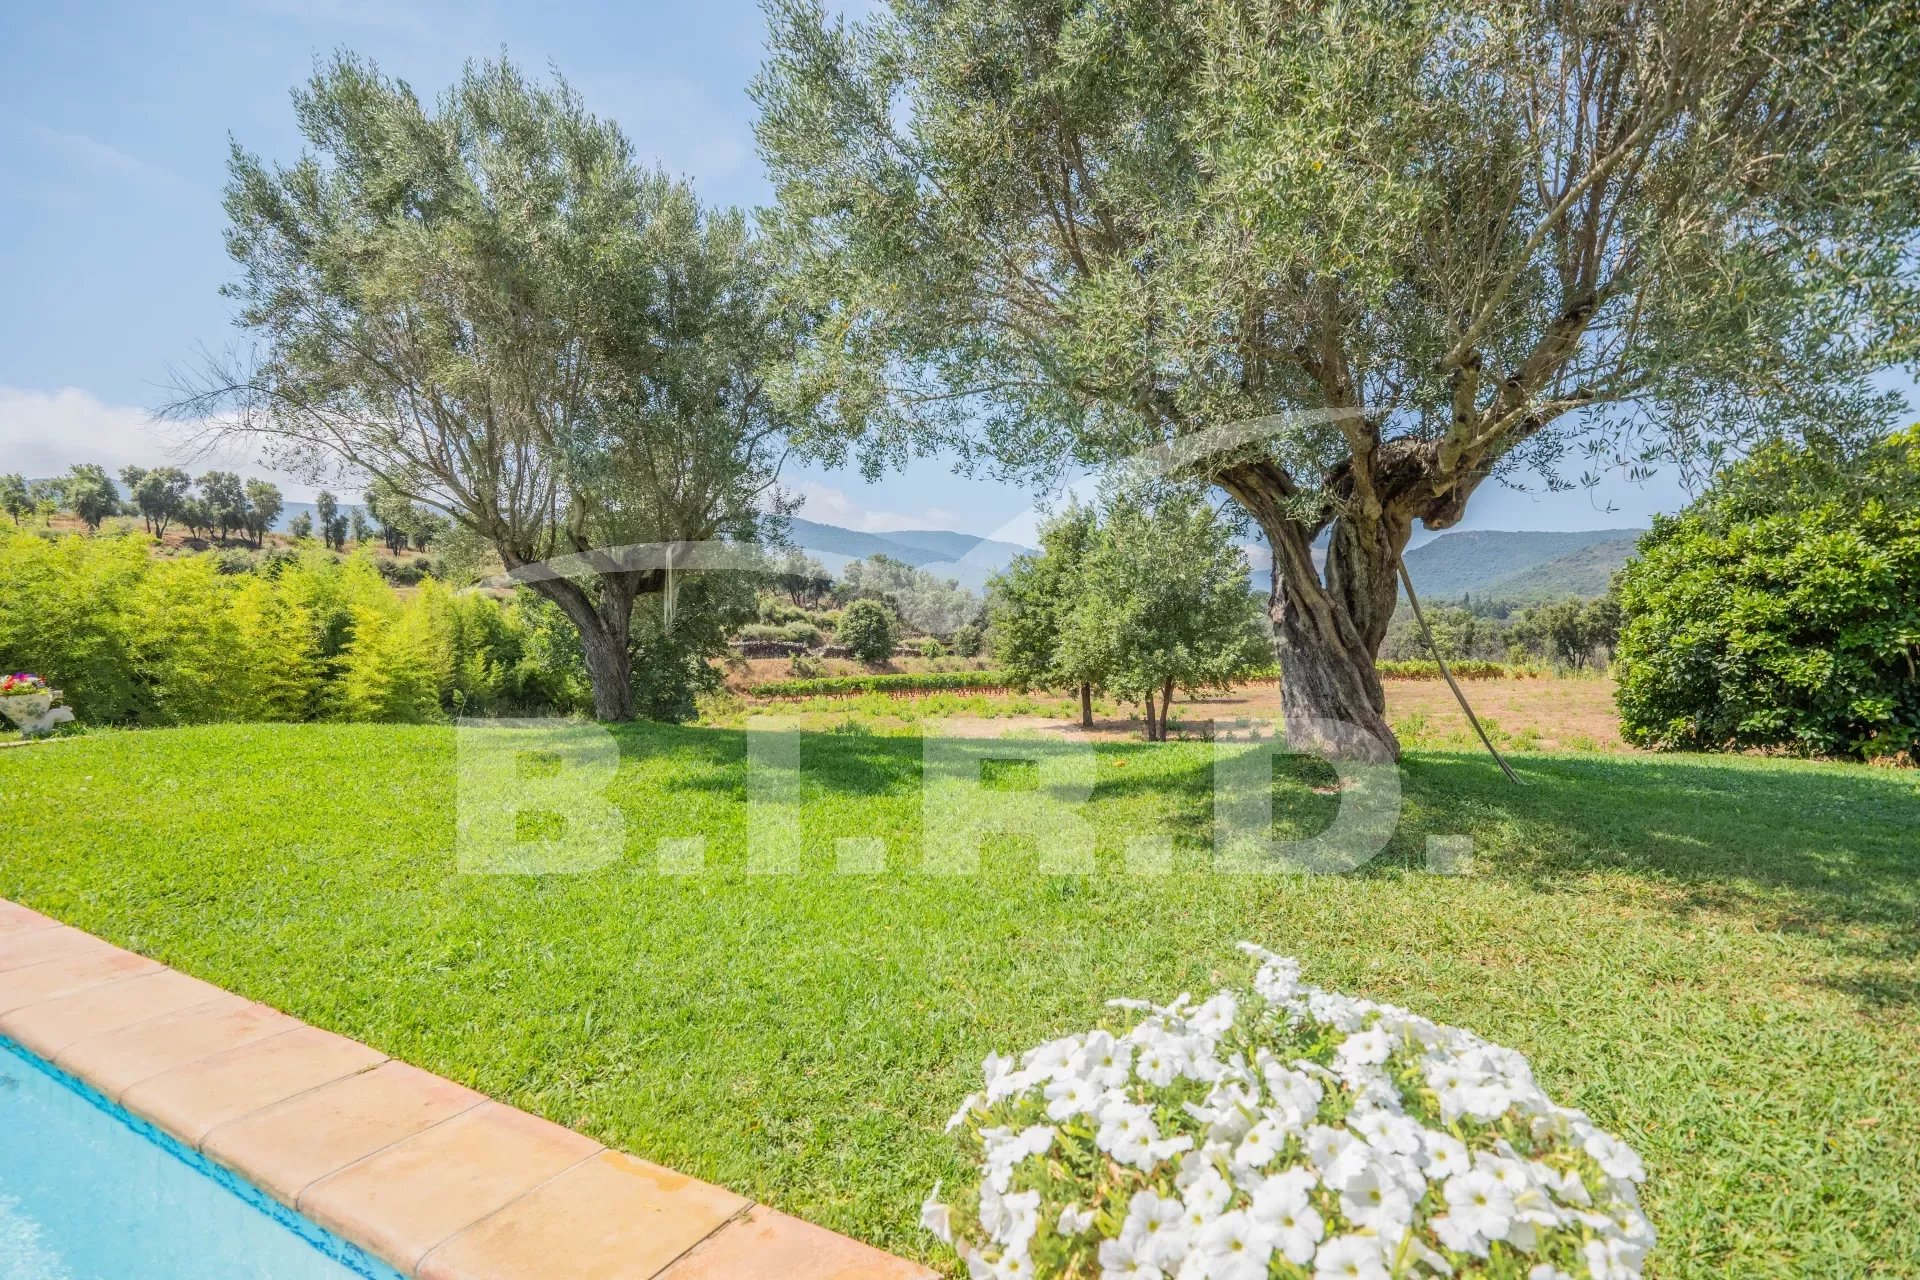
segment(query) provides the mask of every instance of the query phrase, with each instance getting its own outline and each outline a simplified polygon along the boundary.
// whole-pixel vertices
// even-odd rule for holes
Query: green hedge
[[[1543,667],[1527,664],[1512,664],[1478,660],[1454,660],[1447,666],[1457,680],[1483,680],[1513,678],[1537,678],[1544,674]],[[1443,678],[1437,662],[1430,660],[1408,660],[1404,661],[1381,661],[1376,663],[1376,671],[1385,679],[1437,680]]]
[[[952,690],[997,691],[1013,688],[1005,672],[988,670],[967,672],[895,673],[788,679],[761,682],[746,687],[747,696],[763,698],[852,695],[868,693],[910,694]],[[1449,664],[1457,679],[1468,680],[1539,677],[1543,669],[1529,665],[1464,660]],[[1382,661],[1376,666],[1383,679],[1441,679],[1437,663],[1430,661]],[[1259,683],[1278,679],[1279,667],[1271,667],[1252,673],[1244,683]]]
[[[998,671],[972,671],[968,672],[895,673],[811,678],[796,678],[757,683],[748,687],[748,696],[769,698],[859,694],[879,692],[907,694],[923,692],[961,690],[1002,690],[1010,687],[1006,674]]]

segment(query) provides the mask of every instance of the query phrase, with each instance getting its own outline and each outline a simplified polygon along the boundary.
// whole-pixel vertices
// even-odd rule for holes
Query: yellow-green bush
[[[211,554],[154,559],[141,536],[42,538],[21,533],[0,539],[0,668],[36,672],[61,688],[79,720],[86,723],[180,724],[213,721],[431,721],[461,711],[575,709],[587,700],[575,639],[546,603],[530,596],[502,602],[481,593],[457,593],[431,578],[403,595],[386,582],[370,558],[358,555],[342,560],[316,548],[253,572],[231,573]]]

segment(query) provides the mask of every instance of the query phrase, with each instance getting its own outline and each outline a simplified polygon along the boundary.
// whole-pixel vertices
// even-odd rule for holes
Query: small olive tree
[[[772,54],[757,84],[761,138],[779,193],[779,230],[806,298],[836,309],[811,366],[838,411],[885,451],[914,436],[952,440],[1018,466],[1045,469],[1166,446],[1191,475],[1219,484],[1261,525],[1275,556],[1271,604],[1291,738],[1320,747],[1309,720],[1345,722],[1350,755],[1397,755],[1374,662],[1395,606],[1397,561],[1415,525],[1451,527],[1488,478],[1539,475],[1564,488],[1566,464],[1644,466],[1665,456],[1708,462],[1765,434],[1886,419],[1871,374],[1915,359],[1920,30],[1911,0],[896,0],[867,22],[830,21],[815,0],[774,0]]]

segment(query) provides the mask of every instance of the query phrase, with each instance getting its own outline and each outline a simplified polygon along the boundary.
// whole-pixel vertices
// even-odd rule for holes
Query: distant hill
[[[1563,599],[1569,596],[1593,598],[1604,594],[1612,578],[1636,552],[1637,536],[1596,543],[1517,574],[1501,579],[1473,593],[1486,598],[1522,602]]]
[[[1629,558],[1642,529],[1617,529],[1567,532],[1517,531],[1475,531],[1446,533],[1404,555],[1408,570],[1422,598],[1457,600],[1464,595],[1520,600],[1603,594],[1609,576]]]
[[[987,578],[1030,549],[1010,543],[944,530],[910,530],[873,534],[791,516],[787,535],[792,543],[818,558],[829,570],[838,573],[849,561],[881,555],[919,567],[937,576],[952,579],[973,591],[983,591]]]

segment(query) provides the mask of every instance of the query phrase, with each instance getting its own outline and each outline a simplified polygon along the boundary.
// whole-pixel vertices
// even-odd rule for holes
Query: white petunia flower
[[[1176,1266],[1187,1250],[1189,1237],[1182,1204],[1177,1198],[1160,1196],[1149,1190],[1135,1192],[1131,1200],[1120,1238],[1138,1258],[1157,1267],[1168,1268]]]
[[[1102,1094],[1088,1080],[1078,1076],[1068,1076],[1053,1080],[1044,1088],[1044,1095],[1048,1101],[1046,1112],[1048,1118],[1058,1121],[1066,1121],[1075,1116],[1090,1113],[1100,1106]]]
[[[1336,1050],[1336,1059],[1339,1064],[1377,1065],[1385,1062],[1390,1055],[1392,1046],[1390,1039],[1385,1032],[1376,1027],[1349,1035]]]
[[[1032,1051],[1026,1057],[1024,1063],[1025,1070],[1042,1078],[1053,1079],[1072,1074],[1074,1060],[1082,1047],[1079,1037],[1068,1037],[1051,1042]]]
[[[1124,1238],[1102,1241],[1098,1251],[1098,1259],[1102,1269],[1101,1280],[1166,1280],[1162,1269],[1145,1262]]]
[[[1083,1234],[1092,1227],[1096,1212],[1091,1208],[1083,1208],[1076,1204],[1068,1204],[1062,1208],[1055,1227],[1055,1233],[1066,1238]]]
[[[1096,1031],[1088,1036],[1074,1063],[1074,1070],[1077,1075],[1083,1077],[1099,1090],[1124,1086],[1129,1079],[1133,1050],[1132,1046],[1104,1031]]]
[[[932,1191],[921,1207],[920,1225],[943,1242],[951,1244],[953,1240],[950,1208],[939,1202],[940,1184],[936,1183]]]
[[[1381,1236],[1395,1239],[1404,1234],[1412,1219],[1412,1201],[1406,1190],[1377,1163],[1369,1163],[1345,1179],[1340,1188],[1340,1208],[1343,1215],[1357,1226],[1372,1231]]]
[[[1425,1157],[1425,1171],[1430,1178],[1441,1181],[1469,1171],[1472,1162],[1466,1145],[1449,1134],[1436,1130],[1424,1130],[1421,1136]]]
[[[1444,1184],[1444,1194],[1450,1213],[1464,1229],[1490,1240],[1499,1239],[1506,1235],[1514,1215],[1513,1197],[1509,1191],[1485,1172],[1476,1170],[1450,1179]]]
[[[1099,1114],[1100,1126],[1096,1134],[1096,1145],[1120,1163],[1143,1169],[1150,1168],[1154,1163],[1152,1148],[1160,1135],[1147,1107],[1125,1102],[1104,1104]]]
[[[1209,1280],[1266,1280],[1269,1260],[1276,1246],[1273,1234],[1256,1222],[1245,1211],[1232,1211],[1215,1218],[1200,1233],[1196,1243]]]
[[[1274,1234],[1276,1247],[1289,1261],[1302,1266],[1310,1260],[1325,1232],[1323,1217],[1311,1206],[1308,1191],[1315,1184],[1312,1175],[1303,1170],[1294,1169],[1267,1179],[1253,1195],[1250,1212],[1255,1221],[1266,1227]]]
[[[1314,1280],[1389,1280],[1389,1274],[1378,1238],[1359,1235],[1344,1235],[1325,1242],[1314,1256]]]
[[[1618,1139],[1598,1130],[1592,1130],[1583,1139],[1583,1148],[1611,1177],[1634,1182],[1644,1181],[1645,1176],[1644,1166],[1638,1154]]]

